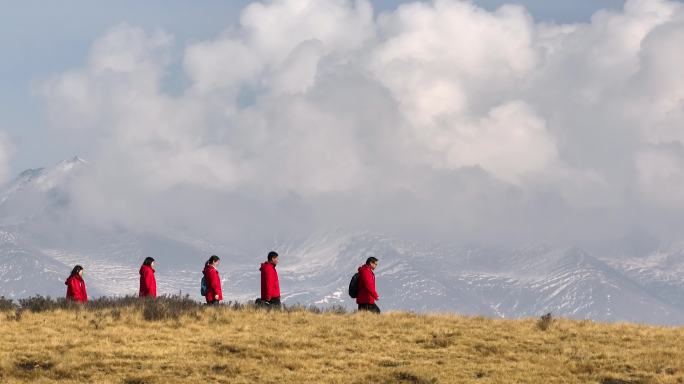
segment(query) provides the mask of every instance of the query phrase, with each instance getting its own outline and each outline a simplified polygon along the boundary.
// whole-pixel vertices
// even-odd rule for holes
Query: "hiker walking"
[[[262,263],[260,268],[261,274],[261,296],[259,304],[271,307],[280,307],[281,303],[280,298],[279,280],[276,268],[277,267],[279,254],[274,251],[268,253],[266,262]]]
[[[380,308],[374,303],[380,298],[376,291],[375,276],[373,271],[376,269],[378,263],[378,259],[374,257],[369,257],[366,261],[366,263],[358,268],[358,290],[356,298],[356,303],[357,301],[359,311],[368,311],[376,313],[380,313]]]
[[[154,265],[155,261],[153,257],[146,257],[141,267],[139,272],[140,276],[140,280],[139,297],[143,298],[148,297],[152,298],[156,298],[157,294],[157,287],[156,282]]]
[[[203,271],[204,281],[206,287],[206,291],[204,294],[208,305],[217,305],[222,299],[223,301],[221,286],[221,282],[217,268],[220,261],[219,257],[213,254],[206,263]]]
[[[83,273],[84,269],[81,265],[76,265],[72,270],[70,275],[65,282],[65,284],[67,287],[66,299],[69,301],[75,301],[73,302],[83,303],[87,302],[88,296],[87,298],[86,286],[83,277]]]

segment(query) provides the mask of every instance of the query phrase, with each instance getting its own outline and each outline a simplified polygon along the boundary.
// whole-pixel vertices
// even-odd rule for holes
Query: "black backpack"
[[[348,292],[351,298],[357,298],[359,286],[359,273],[355,273],[351,279],[349,286]]]
[[[208,293],[208,288],[206,280],[207,279],[203,276],[201,280],[200,288],[200,292],[202,296],[206,296]]]

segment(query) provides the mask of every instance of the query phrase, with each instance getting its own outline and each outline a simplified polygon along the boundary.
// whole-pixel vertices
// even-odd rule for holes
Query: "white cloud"
[[[373,35],[374,29],[371,3],[366,0],[332,0],[323,2],[312,0],[275,0],[264,3],[254,2],[244,10],[240,21],[242,38],[267,62],[275,66],[280,65],[298,45],[304,42],[314,40],[320,41],[328,52],[349,53],[363,46]]]
[[[417,124],[423,124],[450,114],[464,113],[469,108],[486,110],[500,104],[505,100],[500,93],[518,85],[518,81],[535,68],[536,54],[531,44],[534,27],[529,16],[521,7],[506,6],[493,13],[477,8],[470,2],[440,1],[433,4],[417,3],[401,6],[395,13],[382,15],[379,19],[379,28],[382,39],[373,53],[373,69],[377,77],[391,90],[402,105],[406,118]]]
[[[646,195],[648,199],[659,205],[671,208],[684,209],[684,145],[680,142],[671,144],[646,147],[639,152],[636,157],[636,166],[639,178],[638,179],[640,191]]]
[[[443,146],[437,151],[446,154],[446,164],[452,168],[459,168],[467,166],[479,166],[504,181],[515,182],[525,175],[541,171],[555,163],[557,153],[553,138],[547,131],[544,122],[532,112],[525,103],[513,101],[504,105],[493,108],[488,115],[472,123],[457,124],[454,128],[444,133]],[[432,134],[432,140],[440,141],[439,131]]]
[[[684,36],[682,4],[663,0],[629,0],[622,12],[600,11],[588,23],[568,25],[536,24],[523,8],[509,5],[490,13],[465,1],[445,0],[407,4],[375,18],[369,1],[275,0],[252,4],[244,10],[239,25],[230,26],[215,38],[186,46],[181,61],[190,85],[179,95],[165,94],[163,84],[172,57],[173,37],[162,31],[144,31],[128,24],[116,27],[96,42],[84,67],[51,78],[42,88],[56,125],[88,147],[93,173],[80,187],[82,211],[112,221],[161,230],[166,226],[226,229],[234,225],[261,231],[294,229],[288,218],[295,216],[301,231],[320,226],[364,226],[412,233],[437,232],[449,238],[513,239],[542,238],[548,241],[578,241],[621,236],[633,223],[621,213],[636,205],[647,211],[665,205],[684,210],[670,185],[683,174],[677,149],[683,144],[684,54],[678,47]],[[184,214],[179,216],[169,210],[182,205]],[[240,225],[224,217],[241,217]]]
[[[247,82],[256,82],[256,77],[261,70],[262,64],[253,52],[241,42],[229,38],[221,40],[198,43],[188,48],[185,58],[185,68],[193,83],[194,88],[199,92],[203,93],[214,90],[231,89],[236,92],[238,87]]]

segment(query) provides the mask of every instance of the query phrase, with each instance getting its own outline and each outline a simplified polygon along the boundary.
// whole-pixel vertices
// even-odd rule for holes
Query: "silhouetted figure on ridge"
[[[72,270],[70,275],[65,282],[67,289],[66,298],[68,301],[72,301],[81,303],[85,303],[88,299],[85,282],[83,278],[83,273],[84,269],[81,265],[76,265]]]
[[[379,298],[376,288],[374,271],[377,267],[378,259],[374,257],[369,257],[364,265],[363,265],[358,268],[358,285],[356,297],[356,303],[357,301],[359,311],[368,311],[376,313],[380,313],[380,309],[375,303]]]
[[[257,304],[272,307],[281,307],[280,295],[281,297],[278,274],[276,268],[280,256],[274,251],[270,251],[267,257],[267,261],[261,264],[260,270],[261,274],[261,298],[257,302]]]
[[[220,261],[219,257],[213,254],[206,263],[203,272],[203,276],[202,293],[205,297],[207,304],[212,305],[216,305],[223,300],[222,293],[221,282],[217,268]]]
[[[144,261],[141,267],[139,272],[140,276],[140,280],[139,297],[143,298],[145,297],[156,298],[157,294],[157,289],[154,266],[155,262],[154,258],[148,256]]]

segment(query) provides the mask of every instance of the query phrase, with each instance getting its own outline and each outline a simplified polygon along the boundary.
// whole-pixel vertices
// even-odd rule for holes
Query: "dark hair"
[[[369,257],[366,261],[366,265],[369,265],[374,262],[378,262],[378,259],[374,257]]]
[[[74,276],[78,275],[78,273],[84,269],[82,266],[78,265],[76,265],[72,270],[70,276]]]
[[[221,259],[218,256],[214,255],[212,255],[207,261],[205,264],[205,266],[210,265],[208,264],[212,264]]]
[[[154,258],[150,257],[146,257],[143,263],[143,265],[150,266],[155,260]]]
[[[278,257],[279,256],[277,252],[273,251],[269,252],[267,257],[269,262],[273,260],[273,259]]]

